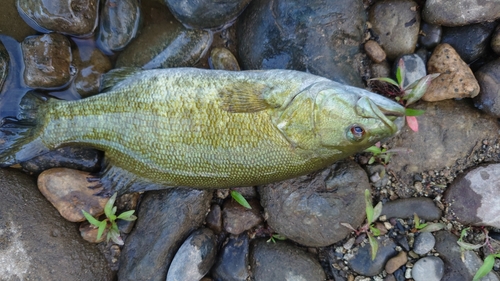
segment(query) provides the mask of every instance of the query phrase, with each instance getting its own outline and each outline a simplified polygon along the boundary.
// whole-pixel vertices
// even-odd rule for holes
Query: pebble
[[[500,58],[496,59],[484,65],[475,72],[475,76],[478,82],[480,87],[480,91],[479,95],[475,97],[474,102],[475,106],[481,110],[489,114],[498,118],[500,117]]]
[[[500,218],[498,214],[500,211],[500,192],[498,189],[498,183],[500,180],[500,164],[491,164],[484,166],[479,166],[460,175],[453,181],[447,189],[444,198],[449,205],[449,212],[456,220],[465,225],[487,225],[500,228]]]
[[[80,222],[85,220],[82,211],[83,209],[95,217],[103,213],[105,204],[109,199],[93,195],[101,190],[89,188],[89,186],[95,186],[99,182],[90,182],[86,179],[90,177],[89,172],[84,172],[76,170],[64,168],[54,168],[44,171],[38,178],[38,187],[40,191],[65,219],[72,222]]]
[[[397,255],[397,251],[395,249],[396,245],[392,239],[384,237],[377,237],[376,239],[378,243],[378,250],[376,256],[374,260],[371,259],[371,248],[368,242],[363,246],[359,248],[357,252],[353,258],[347,261],[350,268],[355,272],[361,275],[368,276],[374,276],[378,274],[383,270],[385,265],[389,259]]]
[[[475,97],[479,92],[479,86],[470,68],[460,57],[453,48],[448,44],[444,43],[437,46],[428,62],[427,69],[429,73],[440,73],[440,76],[433,80],[427,91],[422,98],[424,101],[437,101],[447,99],[458,98]]]
[[[441,41],[442,35],[442,27],[439,25],[430,24],[424,21],[423,20],[420,27],[420,31],[418,39],[418,43],[424,47],[428,49],[432,49],[436,47]]]
[[[495,1],[462,0],[453,1],[431,0],[426,1],[422,11],[423,20],[429,23],[437,25],[450,26],[461,26],[479,22],[492,21],[500,17],[500,5]]]
[[[67,147],[62,147],[51,151],[47,153],[36,157],[24,162],[20,163],[21,167],[26,171],[36,174],[38,174],[46,170],[53,168],[62,167],[89,172],[96,172],[100,171],[103,154],[102,152],[91,148],[73,147],[69,146]]]
[[[217,235],[218,234],[222,231],[222,216],[221,207],[217,204],[213,204],[210,208],[210,210],[205,219],[207,227],[214,231]]]
[[[364,48],[367,54],[373,62],[378,63],[380,63],[386,59],[386,54],[384,50],[382,48],[376,41],[372,40],[368,40],[364,45]]]
[[[166,281],[200,280],[210,269],[215,261],[217,249],[216,238],[212,230],[206,228],[202,228],[195,231],[188,237],[177,251],[171,263],[167,274]]]
[[[30,0],[16,0],[17,8],[21,16],[31,27],[39,32],[44,33],[55,32],[78,37],[90,37],[97,25],[98,21],[98,8],[99,0],[60,1]]]
[[[416,198],[396,199],[398,200],[391,201],[384,204],[381,214],[391,218],[391,217],[405,219],[409,218],[413,218],[415,212],[419,217],[419,218],[427,221],[431,221],[440,219],[442,215],[441,211],[434,203],[431,198],[417,197]]]
[[[480,23],[459,27],[444,27],[441,43],[446,43],[452,46],[454,50],[458,53],[461,59],[465,62],[469,64],[487,55],[488,50],[490,43],[491,35],[497,23]]]
[[[420,259],[415,263],[413,268],[411,272],[412,272],[412,278],[416,281],[440,281],[444,274],[444,262],[438,257],[431,256],[425,257]]]
[[[212,69],[227,70],[235,71],[239,71],[240,69],[238,62],[234,56],[228,49],[224,48],[213,48],[211,51],[209,59],[209,63]]]
[[[407,54],[409,55],[404,55],[395,60],[393,68],[393,73],[396,74],[398,64],[400,59],[403,60],[404,65],[405,69],[405,74],[403,84],[403,88],[411,84],[421,78],[426,76],[426,65],[422,58],[416,54]]]
[[[431,251],[434,248],[435,244],[435,239],[432,233],[428,232],[424,232],[417,235],[414,242],[413,249],[414,252],[419,255],[424,255]]]
[[[177,19],[187,27],[197,29],[222,29],[232,24],[236,18],[251,1],[251,0],[214,1],[204,0],[185,2],[174,0],[164,0],[167,6]]]
[[[276,243],[268,242],[262,239],[252,241],[251,246],[250,260],[253,279],[261,281],[290,280],[295,280],[322,281],[326,279],[326,275],[317,259],[305,251],[296,247],[289,243],[284,241],[276,241]]]
[[[28,87],[46,89],[63,87],[68,84],[71,78],[71,70],[70,70],[72,58],[69,40],[64,35],[53,33],[43,35],[27,37],[21,44],[25,66],[24,75],[24,81]]]
[[[268,225],[275,231],[293,241],[309,247],[321,247],[333,244],[341,240],[352,231],[338,223],[342,222],[349,223],[355,228],[361,225],[365,218],[365,212],[364,193],[365,189],[371,189],[366,173],[359,165],[352,161],[339,161],[326,169],[312,174],[260,187],[261,203],[264,208]]]
[[[185,188],[174,188],[166,190],[146,192],[137,211],[138,218],[135,227],[127,238],[119,260],[118,280],[124,281],[129,280],[159,280],[164,281],[169,267],[176,251],[191,232],[201,226],[209,208],[212,195],[211,191]]]
[[[236,235],[238,235],[256,226],[261,223],[262,223],[263,219],[260,213],[261,208],[258,201],[253,199],[247,201],[251,205],[251,209],[247,209],[231,198],[228,198],[224,203],[222,210],[223,228],[226,232]]]
[[[396,256],[389,259],[385,266],[385,270],[388,274],[392,274],[393,273],[402,266],[406,264],[407,260],[407,255],[405,251],[400,251]]]
[[[417,9],[417,4],[411,0],[385,0],[378,1],[369,9],[369,20],[372,25],[372,30],[378,38],[381,45],[387,55],[388,60],[393,60],[402,55],[412,53],[415,49],[418,37],[420,22],[420,15]]]
[[[499,24],[492,35],[491,43],[491,46],[492,50],[498,55],[500,55],[500,26]]]
[[[215,281],[246,281],[250,277],[249,266],[249,239],[247,234],[245,233],[238,236],[230,236],[221,250],[220,254],[212,270],[212,276]]]

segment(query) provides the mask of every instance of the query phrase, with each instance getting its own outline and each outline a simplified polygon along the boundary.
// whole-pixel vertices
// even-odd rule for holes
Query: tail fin
[[[39,126],[40,114],[43,114],[45,105],[48,99],[34,93],[28,92],[22,99],[20,103],[20,112],[16,118],[7,118],[1,121],[0,130],[0,167],[7,167],[17,163],[25,161],[49,151],[40,138],[41,126]]]

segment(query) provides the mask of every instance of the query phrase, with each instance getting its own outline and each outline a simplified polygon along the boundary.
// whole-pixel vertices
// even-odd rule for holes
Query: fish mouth
[[[357,111],[361,116],[371,118],[377,118],[381,120],[386,126],[390,128],[392,135],[398,131],[398,126],[393,122],[400,117],[405,116],[405,111],[404,107],[397,103],[393,101],[380,96],[380,98],[371,98],[367,96],[362,96],[358,101],[356,105]]]

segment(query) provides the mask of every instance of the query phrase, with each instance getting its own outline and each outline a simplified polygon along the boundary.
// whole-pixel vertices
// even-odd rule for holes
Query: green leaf
[[[90,224],[95,225],[93,226],[99,227],[99,226],[101,222],[93,217],[92,215],[83,210],[82,211],[82,212],[84,216]]]
[[[135,211],[136,210],[131,210],[124,212],[120,214],[117,218],[118,219],[129,221],[133,221],[137,219],[137,217],[133,215]]]
[[[488,255],[485,259],[483,264],[478,270],[475,275],[473,279],[473,281],[476,281],[487,275],[493,268],[495,260],[495,256],[493,255]]]
[[[272,237],[278,240],[286,240],[287,238],[286,236],[279,234],[273,234]]]
[[[457,243],[463,250],[475,250],[480,248],[484,246],[484,244],[473,244],[465,242],[458,240]]]
[[[374,221],[378,219],[382,211],[383,206],[382,202],[379,202],[374,208],[374,215],[373,219]],[[380,176],[382,177],[383,175],[381,174]]]
[[[248,202],[239,192],[235,191],[231,191],[231,197],[237,202],[244,207],[248,209],[252,209]]]
[[[376,256],[378,249],[378,243],[376,239],[373,236],[369,235],[368,234],[368,238],[371,249],[371,259],[374,260]]]
[[[398,64],[396,72],[396,77],[398,84],[399,87],[402,88],[403,88],[403,84],[405,75],[405,69],[404,60],[401,58],[398,62]]]
[[[372,80],[386,82],[391,84],[399,88],[399,84],[394,80],[390,78],[386,77],[381,77],[379,78],[373,78],[369,80]]]
[[[420,225],[420,220],[417,214],[415,212],[414,214],[414,218],[415,228],[416,228],[418,229]]]
[[[372,204],[372,200],[370,192],[368,189],[365,189],[365,196],[366,212],[368,224],[371,224],[373,221],[374,210]]]
[[[120,233],[115,231],[109,231],[108,233],[107,240],[108,242],[110,238],[114,243],[115,243],[119,245],[123,245],[124,243],[121,237],[120,238]]]
[[[112,215],[115,215],[117,210],[117,208],[115,205],[112,209]]]
[[[408,116],[419,116],[425,113],[425,110],[420,110],[416,109],[406,108],[405,111],[405,115]]]
[[[368,162],[369,165],[373,164],[375,161],[375,157],[373,156],[371,157],[370,158]]]
[[[348,223],[340,223],[341,225],[347,228],[348,228],[353,231],[355,232],[358,231],[354,228]]]
[[[97,239],[95,240],[99,240],[102,236],[107,225],[107,221],[105,220],[104,220],[100,222],[98,229]]]
[[[375,146],[372,146],[364,150],[366,152],[373,153],[375,155],[377,155],[381,153],[382,151],[379,147]]]
[[[460,241],[464,240],[462,239],[467,235],[467,231],[471,228],[469,227],[462,229],[461,234],[459,240]]]
[[[113,205],[114,205],[116,199],[117,193],[115,193],[107,202],[105,205],[104,210],[106,217],[108,217],[109,218],[112,214]]]
[[[371,225],[370,224],[369,228],[371,232],[372,232],[374,236],[380,236],[380,232],[381,233],[379,229]]]
[[[414,103],[422,98],[422,97],[426,92],[432,81],[434,79],[440,75],[438,74],[430,74],[418,80],[410,85],[407,89],[404,99],[407,100],[406,104],[407,106]]]

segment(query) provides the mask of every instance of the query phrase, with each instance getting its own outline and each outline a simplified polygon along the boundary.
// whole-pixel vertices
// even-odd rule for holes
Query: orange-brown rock
[[[78,222],[86,220],[81,211],[84,210],[95,217],[103,213],[104,206],[109,199],[93,195],[101,189],[92,189],[88,187],[96,186],[97,182],[88,182],[89,173],[71,169],[63,168],[54,168],[44,171],[38,178],[38,187],[41,193],[50,201],[63,217],[69,221]]]
[[[364,48],[367,54],[370,58],[370,59],[376,63],[380,63],[386,59],[386,54],[384,50],[382,48],[376,41],[372,40],[368,40],[364,45]]]
[[[386,264],[385,267],[385,269],[388,274],[392,274],[393,273],[407,262],[407,255],[405,251],[401,251],[394,257],[390,259],[389,260]]]
[[[455,50],[448,44],[444,43],[437,46],[428,62],[427,68],[429,74],[434,73],[440,73],[441,75],[432,81],[432,82],[422,99],[426,101],[436,101],[457,98],[471,98],[476,96],[479,92],[479,85],[468,65],[463,61]]]

